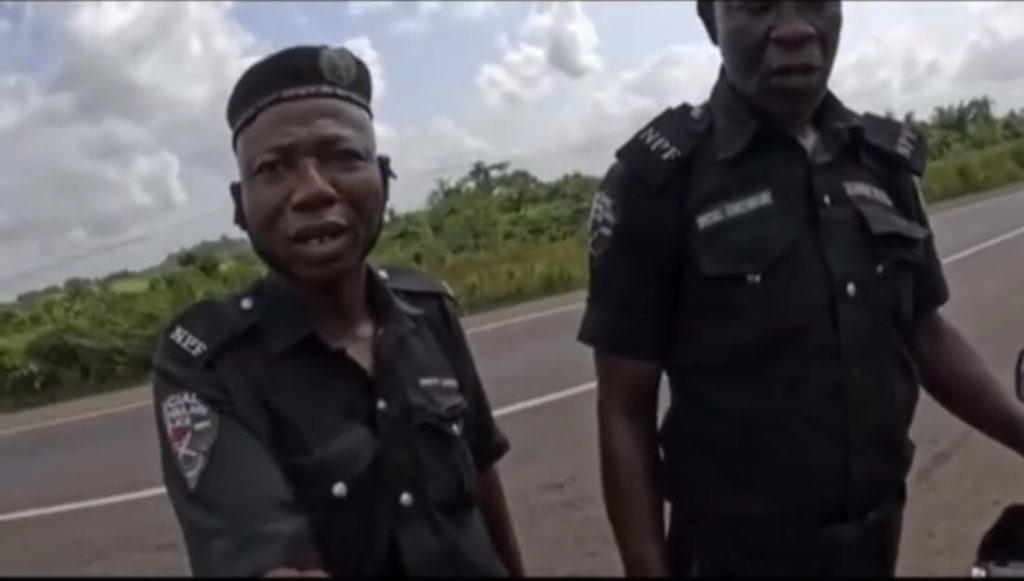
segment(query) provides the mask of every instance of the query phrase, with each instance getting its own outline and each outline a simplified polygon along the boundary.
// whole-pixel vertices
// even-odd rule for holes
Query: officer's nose
[[[772,42],[787,48],[799,48],[814,40],[817,35],[817,31],[804,17],[800,12],[799,2],[788,2],[781,2],[779,18],[770,38]]]
[[[299,165],[297,172],[295,185],[291,202],[294,209],[298,211],[307,211],[316,210],[334,203],[337,199],[337,195],[334,189],[323,175],[314,160],[303,160]]]

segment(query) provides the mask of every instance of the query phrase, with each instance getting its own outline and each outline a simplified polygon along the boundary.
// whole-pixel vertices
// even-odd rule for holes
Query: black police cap
[[[714,10],[714,0],[697,0],[697,9],[698,15],[703,23],[708,34],[712,41],[717,44],[717,31]]]
[[[371,115],[372,82],[368,68],[365,63],[345,47],[314,46],[296,46],[284,49],[268,56],[250,66],[238,80],[229,98],[227,108],[227,120],[232,132],[232,147],[236,146],[239,134],[263,112],[270,107],[284,102],[308,98],[337,98],[357,105]]]

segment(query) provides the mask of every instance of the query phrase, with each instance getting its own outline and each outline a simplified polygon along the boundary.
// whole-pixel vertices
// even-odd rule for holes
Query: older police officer
[[[594,201],[591,230],[591,287],[579,338],[595,349],[603,485],[608,512],[628,574],[827,575],[892,575],[895,566],[907,474],[914,450],[907,433],[918,400],[918,381],[947,409],[1003,444],[1024,452],[1024,417],[971,348],[938,311],[949,295],[918,188],[927,153],[920,134],[894,120],[850,111],[827,88],[843,19],[840,2],[748,1],[698,2],[699,13],[723,60],[720,76],[704,106],[680,105],[661,114],[621,148]],[[659,376],[668,373],[672,400],[660,433],[655,429]],[[667,539],[663,529],[663,497],[672,503]]]
[[[199,575],[254,575],[319,571],[338,576],[393,575],[520,575],[520,558],[495,464],[510,446],[497,427],[446,286],[413,271],[376,271],[365,261],[382,227],[390,171],[386,158],[377,156],[371,112],[371,79],[365,64],[343,47],[301,46],[282,50],[252,65],[237,82],[226,109],[241,181],[232,186],[237,221],[272,274],[234,297],[197,303],[175,318],[155,355],[154,392],[165,483],[184,536],[193,572]]]

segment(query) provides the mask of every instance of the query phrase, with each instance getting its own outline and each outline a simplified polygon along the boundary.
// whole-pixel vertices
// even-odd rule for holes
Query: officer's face
[[[355,266],[360,268],[378,229],[385,202],[383,179],[378,167],[372,121],[365,111],[337,99],[307,99],[277,105],[261,114],[239,137],[237,155],[242,187],[241,203],[247,231],[258,254],[277,272],[298,282],[317,284],[332,282]]]
[[[756,107],[780,121],[804,117],[816,108],[825,92],[837,49],[842,21],[841,5],[837,0],[785,1],[730,0],[715,3],[718,42],[727,76],[734,86]]]

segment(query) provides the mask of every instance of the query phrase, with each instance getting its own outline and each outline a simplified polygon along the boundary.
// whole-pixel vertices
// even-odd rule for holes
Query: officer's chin
[[[336,261],[319,264],[312,264],[294,265],[290,268],[289,277],[294,283],[309,287],[316,287],[333,286],[365,268],[365,261],[354,255]]]

